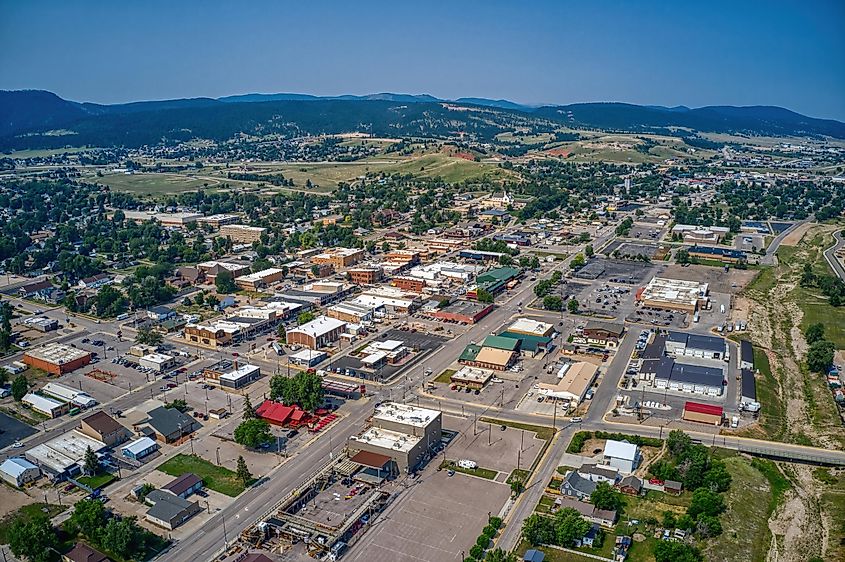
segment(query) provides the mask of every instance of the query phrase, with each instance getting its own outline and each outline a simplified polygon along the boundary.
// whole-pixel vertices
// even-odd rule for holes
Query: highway
[[[845,281],[845,268],[835,254],[841,248],[845,247],[845,237],[843,237],[843,231],[835,231],[833,235],[835,239],[835,244],[831,247],[824,251],[823,255],[833,271],[839,278]]]

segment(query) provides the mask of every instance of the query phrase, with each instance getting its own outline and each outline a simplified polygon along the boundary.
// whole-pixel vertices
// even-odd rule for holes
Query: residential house
[[[620,480],[618,487],[621,492],[630,495],[637,496],[641,494],[643,489],[643,483],[641,479],[633,475],[627,475]]]
[[[606,441],[603,455],[605,463],[625,474],[633,473],[639,464],[641,457],[638,446],[624,441],[609,440]]]
[[[168,491],[164,490],[153,490],[145,497],[145,502],[152,505],[145,515],[147,520],[157,525],[172,531],[202,510],[198,502],[191,502]]]
[[[146,422],[153,431],[157,440],[167,443],[171,443],[191,434],[199,428],[201,425],[192,418],[175,408],[169,408],[161,406],[150,411]]]
[[[61,558],[63,562],[111,562],[111,559],[101,552],[100,552],[86,544],[79,542],[77,542],[72,549],[62,555]]]
[[[575,498],[582,500],[588,499],[592,493],[596,489],[597,483],[589,479],[582,477],[578,472],[573,470],[567,473],[561,486],[560,491],[563,496]]]
[[[186,473],[176,478],[161,488],[170,492],[181,498],[185,499],[203,487],[203,480],[195,474],[191,473]]]

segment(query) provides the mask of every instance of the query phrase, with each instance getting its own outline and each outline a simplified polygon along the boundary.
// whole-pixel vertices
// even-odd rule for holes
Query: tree
[[[483,303],[493,303],[494,299],[493,295],[488,291],[484,289],[480,288],[476,290],[476,298],[478,302]]]
[[[314,411],[323,403],[324,395],[323,382],[321,377],[313,373],[301,372],[294,377],[294,383],[298,397],[297,403],[305,410]]]
[[[111,517],[103,529],[100,544],[104,549],[117,555],[121,558],[127,559],[143,548],[143,535],[139,532],[140,530],[135,524],[133,518],[128,517],[124,518]]]
[[[297,320],[297,325],[302,325],[307,323],[315,319],[316,315],[312,312],[303,312],[298,315]]]
[[[687,511],[687,515],[694,519],[698,519],[699,515],[716,516],[722,513],[726,508],[724,500],[721,495],[706,488],[699,488],[693,493],[690,505]]]
[[[563,304],[560,296],[556,295],[548,295],[543,298],[543,305],[544,309],[549,310],[553,310],[557,311],[561,310]]]
[[[25,557],[31,562],[47,562],[54,559],[55,551],[59,545],[56,533],[47,517],[40,514],[31,519],[17,518],[7,531],[7,537],[12,553],[18,557]]]
[[[188,406],[187,402],[183,399],[175,399],[165,405],[168,408],[174,408],[180,412],[184,412],[188,410]]]
[[[722,461],[711,461],[711,465],[708,471],[705,473],[703,485],[712,491],[717,492],[724,492],[729,489],[732,479],[731,475]]]
[[[85,451],[84,458],[84,470],[89,476],[93,476],[97,473],[99,466],[99,462],[97,457],[95,453],[89,445]]]
[[[618,511],[622,508],[623,504],[621,493],[612,486],[606,482],[599,482],[594,490],[590,495],[590,500],[597,509]]]
[[[522,536],[531,546],[553,543],[555,538],[554,520],[548,517],[538,514],[533,514],[524,520],[522,528]]]
[[[563,508],[556,513],[554,525],[556,544],[560,546],[569,547],[576,540],[584,536],[590,528],[590,523],[585,520],[575,509],[569,508]]]
[[[811,344],[807,352],[806,360],[808,368],[813,372],[826,373],[833,361],[835,347],[832,342],[825,340],[818,340]]]
[[[663,527],[668,528],[676,528],[676,518],[674,512],[668,510],[663,512],[662,523]]]
[[[684,543],[668,541],[658,541],[654,546],[654,552],[655,562],[701,562],[703,559],[701,552],[695,547]]]
[[[247,466],[246,462],[242,456],[239,456],[237,460],[236,471],[236,477],[243,482],[244,486],[247,486],[252,479],[252,475],[249,470]]]
[[[486,556],[484,560],[487,562],[517,562],[517,558],[515,554],[506,552],[500,548],[496,548],[489,551]]]
[[[722,533],[722,527],[718,518],[713,516],[703,515],[698,518],[695,531],[698,535],[703,538],[715,537]]]
[[[531,258],[530,263],[530,268],[535,270],[539,268],[540,267],[540,263],[539,258],[535,255],[534,254]]]
[[[19,401],[27,394],[29,388],[27,380],[24,374],[19,374],[12,382],[11,390],[14,400]]]
[[[162,335],[148,327],[143,327],[137,331],[136,342],[141,344],[154,346],[160,344],[163,340]]]
[[[279,324],[276,331],[277,337],[278,337],[282,340],[286,340],[286,328],[284,324]]]
[[[585,247],[585,253],[587,257],[591,257],[594,255],[594,251],[593,246],[590,244]]]
[[[689,448],[692,443],[691,438],[680,429],[677,429],[670,432],[666,440],[667,449],[673,457],[678,457],[684,453]]]
[[[256,448],[266,443],[271,442],[274,438],[270,431],[270,427],[267,421],[260,419],[247,419],[237,426],[234,431],[234,441],[246,447]]]
[[[74,531],[80,532],[95,543],[101,529],[105,524],[107,518],[105,507],[101,501],[94,499],[84,499],[77,502],[74,506],[74,510],[69,519],[70,528]]]
[[[567,309],[569,313],[573,314],[577,314],[579,310],[579,304],[577,300],[575,299],[570,299],[567,303]]]
[[[257,416],[255,410],[252,405],[248,394],[244,394],[244,400],[242,416],[242,420],[245,421],[253,419],[256,419]]]
[[[510,485],[512,491],[515,496],[523,492],[525,488],[523,481],[519,478],[514,478]]]
[[[685,264],[690,263],[690,258],[689,251],[685,249],[679,249],[676,253],[676,262],[679,264]]]
[[[825,339],[825,328],[824,324],[820,323],[814,323],[807,327],[804,333],[807,344],[810,345],[814,343]]]
[[[0,351],[7,351],[10,349],[12,341],[12,333],[11,320],[13,312],[11,305],[7,302],[0,302]]]
[[[235,292],[238,288],[235,283],[234,278],[231,272],[227,270],[222,270],[215,276],[215,287],[217,292],[221,294],[227,294]]]
[[[584,266],[586,262],[584,255],[585,254],[579,253],[571,260],[570,265],[570,269],[578,269]]]

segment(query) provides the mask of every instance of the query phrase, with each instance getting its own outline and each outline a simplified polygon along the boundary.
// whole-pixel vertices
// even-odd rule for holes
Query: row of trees
[[[835,348],[835,344],[827,339],[826,337],[824,324],[816,323],[807,327],[804,333],[807,342],[809,346],[806,355],[807,368],[814,372],[825,374],[833,363]]]
[[[270,399],[280,401],[286,405],[296,404],[305,410],[314,411],[323,403],[324,395],[321,377],[313,373],[299,372],[293,377],[287,377],[283,375],[274,375],[270,381]]]

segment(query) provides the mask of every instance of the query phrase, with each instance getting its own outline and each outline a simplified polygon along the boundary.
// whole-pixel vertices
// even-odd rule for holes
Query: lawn
[[[762,379],[757,386],[757,395],[762,407],[760,419],[760,426],[769,438],[777,440],[783,437],[785,430],[785,406],[778,393],[778,382],[771,369],[768,357],[765,351],[755,346],[754,351],[754,365],[760,372]]]
[[[66,510],[67,506],[55,505],[49,505],[47,514],[43,510],[45,507],[43,503],[34,503],[21,507],[16,511],[9,514],[0,521],[0,544],[8,544],[8,538],[7,533],[14,521],[18,519],[29,520],[39,516],[48,516],[51,518]]]
[[[484,423],[488,423],[496,425],[504,425],[515,429],[519,429],[536,433],[537,438],[548,441],[553,437],[556,432],[552,427],[546,426],[527,424],[491,418],[483,417],[478,420]]]
[[[84,485],[88,486],[93,489],[98,489],[106,486],[117,479],[115,475],[105,472],[92,477],[86,476],[78,478],[77,481]]]
[[[246,488],[236,476],[235,472],[213,464],[195,455],[179,454],[157,467],[158,470],[175,477],[188,473],[194,473],[203,479],[205,486],[212,490],[234,497],[240,494]]]
[[[432,381],[438,383],[449,384],[451,381],[451,377],[456,371],[453,369],[446,369]]]
[[[751,462],[741,457],[724,459],[725,464],[732,477],[731,488],[724,494],[728,509],[720,518],[724,530],[720,536],[705,542],[705,553],[711,559],[718,559],[727,562],[740,562],[750,560],[765,560],[770,538],[767,522],[771,512],[772,488],[765,474],[754,468]],[[770,463],[776,472],[774,464]]]
[[[509,476],[506,482],[507,484],[511,484],[514,480],[518,479],[525,484],[530,476],[530,471],[523,469],[514,469]]]
[[[451,469],[455,471],[491,480],[495,479],[498,474],[497,471],[480,467],[472,469],[464,468],[457,465],[455,461],[446,460],[441,463],[440,468],[443,469]]]

